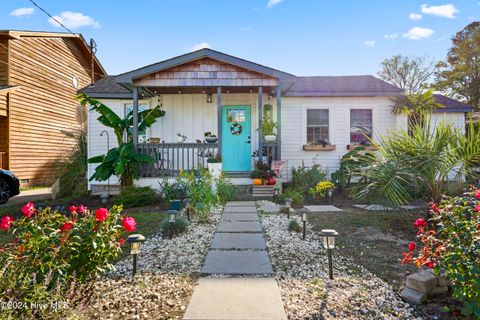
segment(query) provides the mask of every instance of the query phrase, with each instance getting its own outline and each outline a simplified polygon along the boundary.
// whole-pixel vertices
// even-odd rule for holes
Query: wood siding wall
[[[8,110],[7,99],[8,93],[6,92],[0,92],[0,117],[6,117],[7,115],[7,108]],[[0,130],[0,134],[1,136],[1,132]]]
[[[22,38],[9,40],[10,58],[10,85],[17,85],[22,87],[10,94],[9,108],[10,126],[10,146],[9,151],[10,169],[21,179],[29,179],[31,184],[51,182],[58,174],[58,164],[70,151],[75,142],[64,133],[79,130],[79,125],[76,119],[76,108],[78,104],[75,99],[77,88],[72,85],[72,76],[77,77],[80,88],[90,83],[90,65],[89,56],[85,54],[85,50],[79,46],[79,39],[55,37],[20,37]]]
[[[145,76],[134,80],[134,85],[145,86],[173,87],[190,86],[204,87],[213,86],[274,86],[278,85],[278,80],[274,78],[229,64],[209,58],[204,58],[198,60]]]
[[[7,38],[0,38],[0,85],[8,85],[8,44],[9,42]]]

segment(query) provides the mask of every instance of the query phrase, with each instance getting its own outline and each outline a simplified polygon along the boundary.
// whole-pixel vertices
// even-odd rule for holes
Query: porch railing
[[[137,145],[139,153],[150,155],[155,161],[154,163],[142,164],[139,167],[139,177],[175,176],[181,171],[195,170],[207,167],[207,158],[214,157],[218,154],[218,143],[142,143]]]

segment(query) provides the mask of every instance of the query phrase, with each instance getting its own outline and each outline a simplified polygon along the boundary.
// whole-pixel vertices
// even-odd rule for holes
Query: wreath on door
[[[231,125],[230,130],[232,135],[239,135],[241,134],[243,129],[241,125],[239,123],[235,123]]]

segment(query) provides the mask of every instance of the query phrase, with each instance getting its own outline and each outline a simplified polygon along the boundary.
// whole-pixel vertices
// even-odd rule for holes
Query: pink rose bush
[[[126,232],[136,231],[136,221],[131,217],[125,217],[121,216],[122,206],[115,206],[110,209],[100,208],[94,212],[83,206],[72,206],[68,208],[68,213],[63,213],[47,208],[38,211],[33,203],[28,203],[22,208],[20,217],[16,219],[10,216],[0,217],[0,232],[7,232],[14,235],[14,240],[4,245],[0,245],[0,294],[7,300],[12,299],[20,301],[26,301],[32,297],[28,296],[36,286],[42,284],[48,289],[71,283],[84,283],[97,277],[100,273],[113,269],[112,260],[120,254]]]
[[[473,189],[462,197],[446,197],[438,204],[430,204],[430,218],[428,222],[422,218],[417,219],[413,224],[417,231],[417,242],[411,242],[408,247],[408,252],[403,253],[402,263],[412,263],[419,267],[432,268],[438,274],[445,274],[454,287],[453,296],[463,302],[462,313],[480,319],[480,190]]]

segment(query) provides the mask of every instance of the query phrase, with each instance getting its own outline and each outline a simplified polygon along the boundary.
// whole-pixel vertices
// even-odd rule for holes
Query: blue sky
[[[450,37],[472,21],[480,19],[480,2],[476,0],[438,1],[420,0],[203,0],[139,0],[135,1],[105,0],[34,0],[42,7],[60,19],[75,32],[81,33],[88,39],[93,37],[98,45],[98,56],[109,74],[116,74],[182,54],[198,47],[204,46],[298,75],[331,75],[376,74],[381,60],[396,54],[427,56],[437,59],[443,58],[451,44]],[[27,0],[0,0],[0,29],[38,30],[43,31],[63,31],[49,21],[47,16],[36,8]]]

